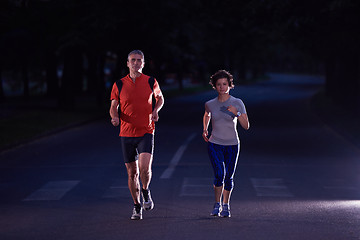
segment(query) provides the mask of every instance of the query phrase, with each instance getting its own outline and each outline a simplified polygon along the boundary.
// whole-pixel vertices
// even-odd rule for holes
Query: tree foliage
[[[27,85],[29,69],[37,68],[46,70],[47,91],[49,95],[58,97],[60,106],[67,107],[74,105],[74,97],[83,90],[82,76],[87,76],[87,91],[97,96],[99,103],[105,96],[104,75],[103,70],[106,53],[111,52],[118,55],[114,77],[119,78],[124,73],[127,53],[134,49],[141,49],[145,52],[147,64],[154,67],[145,69],[155,75],[162,81],[166,72],[176,73],[180,83],[184,73],[193,72],[206,83],[209,74],[220,68],[232,71],[238,80],[245,80],[247,72],[252,72],[252,77],[257,77],[270,68],[283,71],[298,70],[310,62],[323,63],[326,69],[327,89],[329,96],[338,99],[348,96],[359,101],[360,82],[359,71],[359,3],[355,0],[320,0],[316,1],[276,0],[269,1],[259,0],[195,0],[191,1],[177,0],[168,1],[162,0],[137,0],[133,1],[115,0],[100,1],[96,0],[50,0],[46,1],[34,0],[13,1],[9,0],[1,2],[1,46],[0,69],[13,69],[22,73],[22,81]],[[62,79],[58,79],[57,69],[62,63],[64,67]],[[283,63],[289,64],[294,64],[289,70]],[[85,69],[84,58],[87,65]]]

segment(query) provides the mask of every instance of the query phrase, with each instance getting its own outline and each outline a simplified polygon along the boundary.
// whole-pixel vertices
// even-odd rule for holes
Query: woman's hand
[[[237,108],[231,105],[227,108],[227,110],[235,115],[237,115],[238,110],[236,109]]]
[[[204,130],[202,135],[206,143],[207,142],[209,141],[208,136],[208,131],[206,130]]]

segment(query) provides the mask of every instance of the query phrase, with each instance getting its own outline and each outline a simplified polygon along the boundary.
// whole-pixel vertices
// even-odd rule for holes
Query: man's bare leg
[[[139,154],[139,165],[140,177],[142,185],[142,188],[146,190],[148,189],[151,181],[152,175],[152,162],[153,158],[152,154],[148,153],[143,153]]]
[[[134,206],[133,213],[131,217],[132,220],[138,220],[142,219],[142,210],[140,202],[140,191],[139,174],[138,161],[134,161],[134,162],[127,163],[125,164],[127,169],[128,177],[128,186],[132,197],[134,202]]]
[[[149,188],[152,176],[152,162],[153,158],[152,154],[148,153],[142,153],[140,154],[139,155],[139,160],[140,178],[142,185],[143,206],[144,210],[151,210],[154,206],[154,204],[152,200]]]
[[[140,204],[140,191],[139,174],[138,161],[133,161],[135,162],[125,163],[127,169],[128,177],[128,186],[132,197],[134,202],[134,204]]]

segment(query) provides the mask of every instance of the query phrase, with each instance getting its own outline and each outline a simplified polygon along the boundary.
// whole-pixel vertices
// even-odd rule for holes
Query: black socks
[[[149,199],[148,194],[148,190],[142,189],[142,193],[145,201],[148,201],[148,197]]]

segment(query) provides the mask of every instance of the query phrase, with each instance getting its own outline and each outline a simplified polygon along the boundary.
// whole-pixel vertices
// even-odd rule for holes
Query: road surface
[[[155,156],[151,188],[155,206],[154,210],[144,213],[144,220],[131,222],[132,202],[127,187],[127,176],[121,157],[121,152],[117,129],[111,126],[108,118],[67,130],[0,153],[0,239],[78,240],[147,239],[210,239],[275,240],[283,239],[334,240],[345,240],[360,239],[360,149],[324,124],[311,109],[309,103],[311,96],[322,87],[323,79],[319,77],[271,74],[271,80],[245,86],[237,86],[230,94],[242,99],[246,105],[251,126],[248,132],[239,128],[241,143],[241,153],[235,176],[235,186],[231,201],[232,218],[214,218],[209,215],[213,204],[212,179],[213,175],[206,151],[206,144],[201,137],[204,102],[216,96],[214,91],[166,100],[156,127]]]

